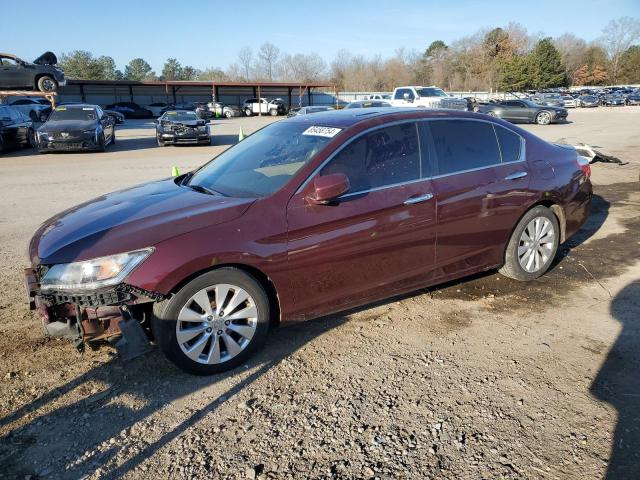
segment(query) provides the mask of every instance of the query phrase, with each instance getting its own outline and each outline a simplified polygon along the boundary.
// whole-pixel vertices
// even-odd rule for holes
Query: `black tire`
[[[114,127],[112,134],[111,141],[111,143],[112,145],[116,143],[116,132]]]
[[[543,110],[538,113],[535,118],[535,123],[539,125],[546,125],[551,124],[552,120],[552,115],[550,112],[546,111]]]
[[[270,115],[273,116],[277,116],[278,114],[278,110],[276,109],[271,109],[269,112]]]
[[[25,145],[26,148],[35,148],[37,147],[37,143],[36,136],[34,131],[31,127],[28,131],[27,138],[27,142]]]
[[[227,110],[224,114],[224,116],[228,119],[232,118],[233,117],[233,113],[231,111]]]
[[[502,275],[520,281],[531,281],[543,275],[549,268],[555,257],[559,243],[560,231],[558,220],[552,211],[543,206],[536,206],[525,213],[515,228],[505,249],[504,264],[499,270]],[[528,225],[534,220],[541,217],[547,219],[552,225],[554,237],[550,253],[548,259],[541,264],[540,268],[532,272],[524,269],[520,262],[518,250],[521,245],[521,238]]]
[[[158,147],[162,147],[166,146],[165,142],[161,140],[160,136],[158,135],[156,135],[157,145]]]
[[[245,112],[245,116],[249,117],[253,115],[253,113],[251,109],[250,108],[246,108],[244,112]]]
[[[37,83],[37,87],[40,91],[48,93],[57,91],[58,87],[57,81],[52,77],[48,75],[44,75],[38,79]]]
[[[167,358],[179,368],[185,372],[197,375],[209,375],[226,371],[234,368],[243,363],[264,344],[268,333],[270,321],[270,307],[268,298],[263,288],[255,278],[242,270],[231,267],[224,267],[204,273],[188,283],[169,299],[154,304],[153,313],[152,327],[156,343]],[[203,289],[218,284],[230,284],[244,289],[254,300],[257,311],[257,323],[253,336],[247,345],[235,356],[225,362],[212,364],[200,363],[188,357],[182,350],[176,336],[176,325],[179,312],[196,293]]]
[[[96,149],[100,152],[104,152],[106,149],[104,132],[101,132],[98,138],[98,144]]]

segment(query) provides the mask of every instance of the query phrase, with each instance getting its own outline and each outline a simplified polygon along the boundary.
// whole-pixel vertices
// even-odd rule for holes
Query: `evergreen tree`
[[[153,72],[152,68],[144,59],[140,58],[133,58],[125,68],[124,77],[130,80],[138,81],[147,80],[151,79],[155,77],[155,73]]]
[[[533,88],[540,89],[544,89],[554,87],[566,86],[568,84],[567,79],[566,71],[562,63],[560,53],[554,45],[551,38],[544,38],[538,42],[536,46],[530,54],[531,82]]]

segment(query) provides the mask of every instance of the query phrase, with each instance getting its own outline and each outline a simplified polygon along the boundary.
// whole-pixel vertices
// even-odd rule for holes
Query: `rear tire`
[[[249,117],[252,116],[252,110],[248,108],[243,112],[245,112],[245,116]]]
[[[154,304],[154,313],[152,325],[156,341],[164,355],[179,368],[188,373],[199,375],[208,375],[227,371],[243,363],[265,342],[269,328],[270,308],[268,297],[260,284],[253,276],[237,268],[225,267],[204,273],[188,283],[169,299]],[[239,305],[237,300],[246,297]]]
[[[34,131],[31,127],[28,131],[27,142],[25,146],[26,147],[31,148],[35,148],[37,147],[37,143],[35,133]]]
[[[554,259],[558,248],[560,233],[558,220],[551,210],[543,206],[536,206],[527,212],[520,220],[513,232],[505,250],[505,264],[498,270],[504,276],[521,281],[531,281],[541,276],[547,271]]]

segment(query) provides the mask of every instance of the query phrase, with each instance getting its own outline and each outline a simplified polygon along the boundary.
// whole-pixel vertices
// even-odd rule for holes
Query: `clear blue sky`
[[[238,50],[245,45],[257,49],[265,40],[274,43],[283,51],[291,53],[319,53],[327,62],[342,48],[357,54],[390,56],[399,47],[422,50],[433,40],[441,39],[448,43],[485,27],[503,26],[512,21],[522,23],[530,33],[540,32],[550,36],[571,32],[587,40],[595,40],[608,20],[622,16],[640,17],[640,0],[527,1],[499,0],[484,3],[464,0],[452,1],[401,0],[335,1],[272,0],[268,1],[118,0],[99,2],[92,0],[59,0],[44,7],[41,1],[23,0],[13,5],[29,15],[21,15],[14,11],[0,22],[0,49],[30,61],[48,49],[58,54],[78,49],[90,50],[96,56],[111,55],[121,70],[131,58],[144,57],[158,73],[167,57],[176,57],[182,64],[202,68],[216,66],[224,68],[235,60]],[[1,10],[11,10],[6,3]]]

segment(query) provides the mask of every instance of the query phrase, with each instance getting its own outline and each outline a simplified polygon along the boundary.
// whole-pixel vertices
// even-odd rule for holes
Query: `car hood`
[[[235,198],[199,193],[176,183],[175,179],[166,179],[140,185],[99,197],[65,211],[44,222],[35,233],[30,243],[29,252],[32,265],[65,263],[99,257],[153,246],[167,239],[205,227],[223,223],[241,216],[255,200],[250,198]]]
[[[84,121],[78,120],[61,120],[57,121],[49,121],[42,125],[38,130],[42,132],[48,132],[46,133],[57,132],[88,130],[95,129],[97,125],[97,121],[93,120],[88,120]]]
[[[57,64],[58,60],[56,56],[53,52],[48,51],[37,57],[33,62],[34,64],[43,65],[53,65]]]
[[[173,126],[183,126],[192,127],[205,126],[206,122],[203,120],[181,121],[162,120],[162,122]]]

